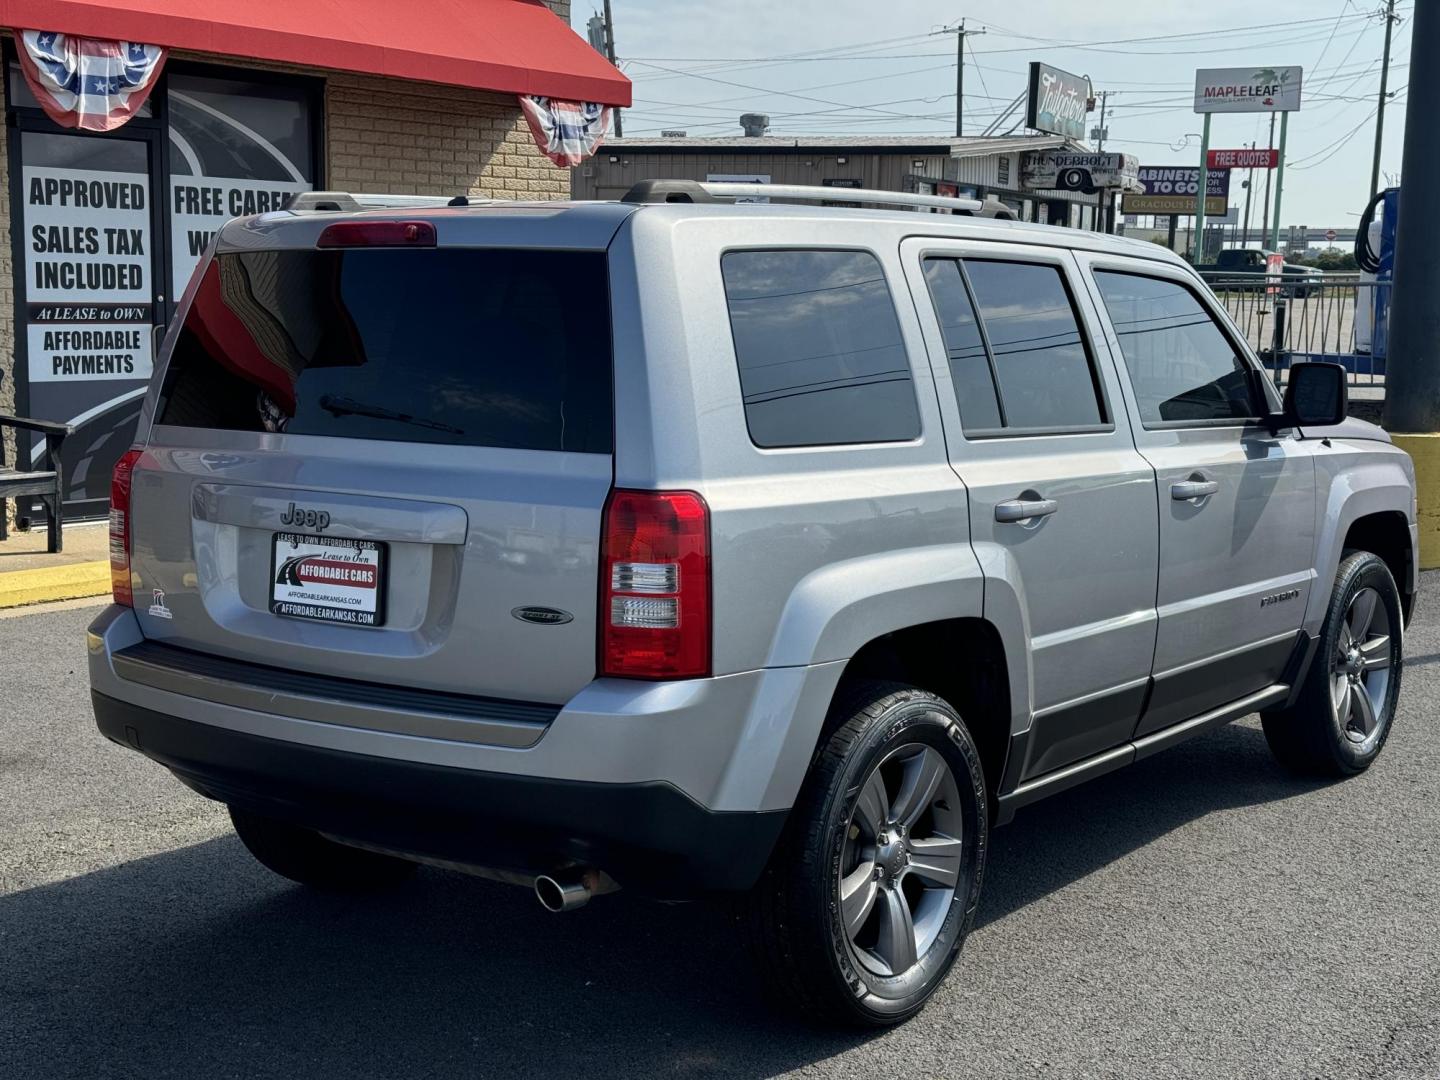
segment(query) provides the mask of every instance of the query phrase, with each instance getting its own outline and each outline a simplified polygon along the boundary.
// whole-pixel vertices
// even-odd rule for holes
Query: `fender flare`
[[[1316,559],[1317,587],[1311,590],[1303,627],[1312,636],[1318,633],[1331,599],[1331,592],[1343,551],[1345,538],[1354,523],[1364,517],[1382,513],[1398,513],[1409,523],[1414,489],[1405,469],[1397,458],[1385,455],[1372,460],[1364,459],[1334,476],[1322,506],[1317,499],[1318,530]],[[1403,591],[1409,590],[1410,581],[1396,582]],[[1412,550],[1410,554],[1412,567],[1419,554]]]

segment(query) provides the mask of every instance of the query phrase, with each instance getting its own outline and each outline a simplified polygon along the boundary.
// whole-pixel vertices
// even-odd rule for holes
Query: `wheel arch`
[[[1341,557],[1347,551],[1362,550],[1373,553],[1385,562],[1399,590],[1405,620],[1408,625],[1415,601],[1412,569],[1415,557],[1408,520],[1402,511],[1392,510],[1365,514],[1350,523],[1341,546]]]
[[[845,700],[855,683],[864,681],[897,682],[926,690],[946,700],[962,716],[979,750],[987,786],[993,798],[1003,777],[1010,742],[1011,670],[1000,628],[982,617],[958,617],[899,628],[868,641],[849,659],[837,684],[819,741],[848,719],[835,709],[835,704]]]
[[[1369,551],[1372,543],[1386,548],[1386,552],[1374,552],[1387,562],[1402,597],[1407,616],[1412,609],[1417,581],[1417,558],[1412,533],[1414,498],[1413,475],[1408,458],[1392,447],[1360,444],[1343,453],[1343,444],[1337,439],[1334,453],[1317,457],[1317,541],[1315,565],[1316,578],[1305,613],[1304,630],[1312,636],[1318,634],[1329,603],[1338,568],[1346,550],[1357,547]]]

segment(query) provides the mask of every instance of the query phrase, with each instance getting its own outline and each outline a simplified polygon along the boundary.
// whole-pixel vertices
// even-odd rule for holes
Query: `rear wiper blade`
[[[394,410],[364,403],[345,397],[326,394],[319,399],[319,407],[337,417],[351,415],[393,421],[419,427],[460,435],[464,435],[464,430],[438,421],[417,417]]]

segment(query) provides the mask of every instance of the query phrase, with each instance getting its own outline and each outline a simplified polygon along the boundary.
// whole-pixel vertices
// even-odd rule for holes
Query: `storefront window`
[[[278,209],[292,193],[313,189],[315,148],[310,96],[303,88],[281,84],[175,74],[168,79],[170,192],[168,202],[173,250],[171,293],[177,303],[198,261],[214,232],[229,218]]]
[[[64,443],[68,515],[101,516],[106,512],[110,469],[131,440],[152,370],[155,345],[199,260],[218,228],[231,218],[278,209],[291,194],[317,186],[318,81],[286,77],[225,77],[173,64],[142,108],[123,126],[105,135],[62,128],[44,114],[15,62],[10,61],[5,84],[12,137],[18,141],[20,167],[10,173],[12,224],[24,256],[15,271],[17,338],[14,375],[18,411],[35,417],[72,423],[77,432]],[[39,464],[40,443],[21,446],[20,465]]]
[[[29,85],[25,80],[18,62],[8,63],[7,77],[8,99],[11,106],[17,108],[30,108],[37,109],[41,107]],[[135,112],[135,116],[143,118],[153,117],[153,103],[148,97]]]

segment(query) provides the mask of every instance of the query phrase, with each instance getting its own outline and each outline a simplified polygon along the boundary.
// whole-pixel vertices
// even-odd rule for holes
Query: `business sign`
[[[21,140],[17,214],[23,260],[16,274],[16,287],[24,291],[18,334],[25,344],[23,411],[33,416],[67,422],[77,429],[60,452],[66,480],[65,500],[72,513],[96,513],[108,498],[110,468],[123,449],[132,443],[139,406],[152,372],[155,317],[155,228],[146,144],[128,139],[26,132]],[[22,438],[19,450],[20,467],[43,467],[43,438]]]
[[[1279,150],[1274,148],[1258,149],[1241,148],[1232,150],[1212,149],[1207,152],[1207,167],[1212,170],[1247,169],[1273,169],[1278,167],[1280,155]]]
[[[293,194],[311,190],[308,125],[296,121],[304,108],[291,97],[262,89],[254,96],[221,92],[207,80],[175,75],[169,87],[170,190],[165,194],[171,246],[170,302],[178,302],[214,234],[230,219],[279,210]]]
[[[1073,153],[1046,151],[1025,154],[1022,168],[1022,186],[1028,190],[1050,190],[1071,191],[1092,194],[1101,189],[1117,189],[1123,191],[1139,191],[1138,159],[1130,155],[1105,153]]]
[[[172,177],[169,203],[172,243],[172,295],[177,301],[183,293],[196,265],[216,232],[232,218],[279,210],[293,194],[311,190],[309,181],[250,180],[200,175],[176,175]]]
[[[1069,73],[1039,62],[1031,62],[1030,66],[1026,121],[1028,127],[1037,131],[1083,140],[1086,132],[1086,119],[1093,94],[1089,78]]]
[[[1195,113],[1292,112],[1301,109],[1302,67],[1256,67],[1213,69],[1200,69],[1196,74],[1194,109]]]
[[[1122,209],[1124,213],[1173,215],[1186,216],[1195,214],[1199,184],[1199,169],[1195,167],[1186,168],[1142,166],[1138,170],[1138,180],[1143,192],[1124,196]],[[1206,214],[1225,215],[1229,202],[1230,172],[1223,171],[1207,171]]]
[[[139,174],[25,166],[22,170],[22,189],[25,193],[25,264],[29,377],[30,383],[149,379],[152,366],[151,218],[147,177]]]
[[[859,189],[863,188],[863,181],[857,178],[828,178],[821,181],[822,186],[837,188]],[[862,204],[855,202],[825,200],[822,205],[832,207],[838,207],[859,208]]]

